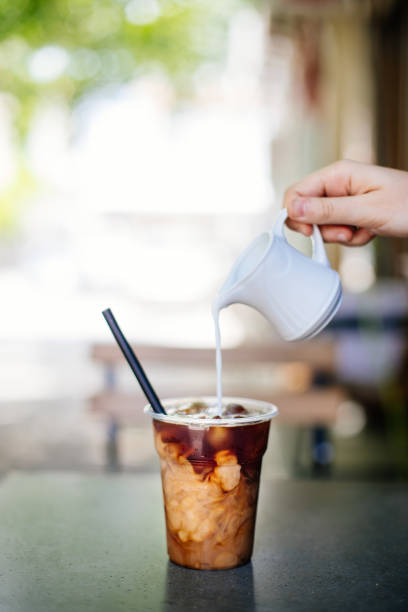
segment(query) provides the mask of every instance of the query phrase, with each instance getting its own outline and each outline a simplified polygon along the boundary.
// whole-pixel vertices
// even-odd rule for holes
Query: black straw
[[[103,315],[112,333],[128,363],[136,377],[154,412],[159,413],[166,414],[166,413],[158,397],[146,375],[141,364],[135,354],[122,332],[111,310],[108,308],[102,312]]]

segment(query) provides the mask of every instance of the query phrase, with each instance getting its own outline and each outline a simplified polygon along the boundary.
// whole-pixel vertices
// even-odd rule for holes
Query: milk
[[[222,412],[222,363],[221,342],[221,338],[219,321],[219,317],[220,309],[216,299],[213,304],[212,311],[214,322],[215,329],[216,351],[216,370],[217,392],[217,408],[218,416],[221,416]]]

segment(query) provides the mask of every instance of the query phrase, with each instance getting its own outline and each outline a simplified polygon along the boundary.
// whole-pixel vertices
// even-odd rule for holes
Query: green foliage
[[[19,165],[19,169],[17,174],[13,181],[5,189],[0,192],[0,233],[11,233],[15,228],[17,219],[24,206],[26,200],[35,187],[35,180],[32,175],[28,172],[21,161]]]
[[[16,131],[22,143],[28,130],[33,112],[38,105],[56,99],[70,107],[87,94],[99,88],[118,86],[149,70],[158,69],[167,73],[176,92],[187,94],[191,77],[202,62],[219,62],[224,56],[229,22],[235,11],[252,0],[0,0],[0,93],[7,94],[14,113]],[[13,228],[22,205],[34,183],[21,162],[19,172],[13,184],[6,186],[0,193],[0,231],[8,231]],[[49,70],[50,57],[54,64],[54,69]],[[46,65],[44,72],[44,52]]]
[[[14,95],[21,104],[20,128],[24,132],[31,109],[39,99],[58,96],[70,104],[95,88],[125,82],[153,64],[168,72],[177,90],[182,90],[199,64],[204,61],[213,61],[221,59],[225,48],[227,23],[234,11],[244,4],[243,0],[107,0],[0,0],[0,77],[1,89]],[[30,68],[37,50],[50,46],[66,54],[66,67],[54,78],[37,79]]]

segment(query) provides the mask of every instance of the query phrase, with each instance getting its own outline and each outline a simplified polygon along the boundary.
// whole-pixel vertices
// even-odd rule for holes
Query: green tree
[[[89,93],[101,88],[118,86],[153,68],[165,71],[169,76],[177,94],[187,95],[190,89],[191,77],[202,62],[219,62],[223,57],[226,46],[228,24],[234,12],[251,0],[0,0],[0,95],[7,95],[14,111],[15,130],[21,146],[27,133],[34,110],[44,102],[58,100],[71,107]],[[11,226],[29,189],[36,183],[24,168],[23,160],[14,182],[0,193],[0,230]]]

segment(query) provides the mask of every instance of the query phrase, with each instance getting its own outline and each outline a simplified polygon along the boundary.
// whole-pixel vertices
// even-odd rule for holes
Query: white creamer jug
[[[283,231],[287,213],[286,209],[280,212],[272,231],[259,235],[238,258],[224,284],[218,293],[213,305],[214,317],[222,309],[234,303],[245,304],[254,308],[267,318],[282,338],[289,341],[311,338],[324,329],[337,312],[342,300],[342,289],[339,275],[330,266],[319,229],[315,225],[312,237],[313,253],[310,259],[288,244]]]

